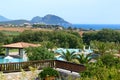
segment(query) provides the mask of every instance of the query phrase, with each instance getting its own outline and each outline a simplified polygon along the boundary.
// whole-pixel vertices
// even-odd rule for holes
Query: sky
[[[56,15],[71,23],[76,24],[120,24],[120,0],[0,0],[0,15],[4,16],[11,19],[27,19],[29,20],[36,16],[38,16],[42,17],[48,14],[51,14]]]

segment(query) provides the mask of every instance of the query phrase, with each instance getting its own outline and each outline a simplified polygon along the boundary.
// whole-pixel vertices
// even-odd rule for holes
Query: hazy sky
[[[47,14],[53,14],[59,16],[63,18],[69,22],[73,23],[88,24],[120,24],[120,0],[0,0],[0,15],[2,15],[8,18],[13,19],[29,19],[29,21],[32,17],[37,16],[43,17],[44,16]]]

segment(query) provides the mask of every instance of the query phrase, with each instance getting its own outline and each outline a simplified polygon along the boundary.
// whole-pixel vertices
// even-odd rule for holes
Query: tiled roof
[[[8,45],[3,45],[3,47],[8,48],[23,48],[32,47],[36,47],[41,45],[29,43],[23,42],[16,42],[18,43],[6,44]]]

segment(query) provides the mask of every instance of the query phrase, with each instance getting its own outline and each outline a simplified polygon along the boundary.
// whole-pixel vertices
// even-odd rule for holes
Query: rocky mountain
[[[47,14],[49,15],[47,15],[43,17],[41,17],[37,16],[32,18],[32,20],[28,21],[30,20],[13,20],[9,21],[9,19],[4,19],[0,18],[0,24],[13,24],[18,25],[26,23],[31,23],[29,24],[38,23],[42,23],[47,24],[58,25],[65,26],[69,26],[72,24],[68,22],[63,19],[62,18],[55,15]]]
[[[0,15],[0,22],[5,21],[9,21],[11,20],[5,17]]]
[[[55,15],[47,14],[49,15],[47,15],[43,17],[38,17],[38,16],[33,18],[31,21],[31,22],[42,23],[49,24],[62,25],[72,25],[70,23],[59,17]]]
[[[36,16],[37,17],[33,17],[31,21],[33,23],[37,23],[42,22],[42,17]]]

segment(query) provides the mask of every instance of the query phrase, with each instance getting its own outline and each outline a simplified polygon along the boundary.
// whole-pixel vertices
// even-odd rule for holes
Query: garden
[[[27,55],[30,61],[37,60],[54,60],[54,54],[52,51],[53,48],[77,48],[81,49],[85,44],[87,48],[88,47],[91,46],[91,48],[93,51],[93,53],[100,55],[91,59],[90,57],[92,53],[85,56],[84,55],[80,55],[76,56],[76,55],[68,51],[67,53],[62,53],[61,56],[66,61],[78,64],[82,64],[86,66],[86,70],[82,72],[79,73],[81,77],[80,78],[76,78],[76,80],[120,80],[120,42],[120,32],[118,31],[106,29],[104,29],[99,31],[93,32],[88,32],[84,33],[82,37],[76,32],[68,31],[46,31],[48,32],[42,31],[25,31],[22,33],[18,35],[15,35],[11,37],[8,36],[3,34],[4,33],[0,33],[0,42],[3,44],[15,42],[21,41],[28,42],[38,43],[42,44],[42,46],[33,48],[32,47],[26,48]],[[91,62],[91,60],[96,60],[95,62]],[[40,73],[39,76],[40,78],[42,73]],[[70,77],[69,80],[72,80]],[[58,75],[54,75],[57,76],[58,79]],[[3,50],[1,49],[0,49],[1,51]],[[1,52],[0,52],[1,54],[3,53]],[[118,56],[115,55],[118,54]],[[55,72],[54,72],[54,73],[58,74]],[[49,75],[50,74],[46,75],[49,76]],[[51,73],[53,73],[52,71]],[[38,76],[37,74],[36,76]],[[44,72],[44,69],[43,70]]]

